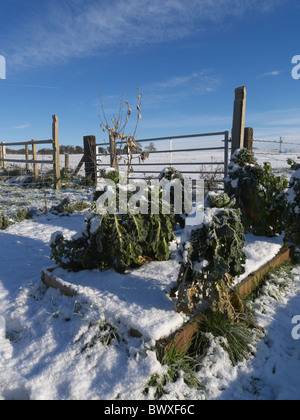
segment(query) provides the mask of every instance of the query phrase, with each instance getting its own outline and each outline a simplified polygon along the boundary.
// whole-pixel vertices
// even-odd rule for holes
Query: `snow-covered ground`
[[[150,154],[149,158],[139,165],[134,168],[138,171],[160,171],[166,166],[173,166],[182,171],[196,171],[200,174],[204,171],[222,171],[223,165],[218,163],[224,162],[224,150],[213,150],[193,152],[188,150],[183,153],[170,152]],[[285,150],[280,154],[278,150],[272,149],[266,149],[260,148],[254,149],[254,153],[259,163],[261,164],[266,161],[269,161],[274,169],[281,170],[288,168],[287,159],[290,158],[300,164],[300,151],[289,151]],[[79,154],[74,155],[70,155],[70,168],[76,168],[83,156]],[[111,165],[109,156],[98,157],[98,163],[107,166]],[[39,170],[42,171],[51,170],[51,165],[46,164],[38,164]],[[51,161],[52,156],[48,155],[39,155],[38,160]],[[224,145],[218,141],[214,141],[207,147],[221,147]],[[24,159],[23,155],[7,155],[7,158],[14,159]],[[65,165],[65,155],[60,155],[60,165],[63,169]],[[25,164],[19,163],[10,163],[7,168],[16,166],[25,167]],[[79,172],[80,175],[84,175],[84,165]],[[166,150],[170,147],[167,141],[165,147],[161,147]],[[194,147],[199,147],[198,143],[194,140]],[[186,162],[195,163],[191,165],[185,165]],[[133,164],[137,164],[138,160],[133,160]],[[193,177],[197,178],[197,174],[193,173]],[[193,148],[193,143],[188,146]]]
[[[81,230],[84,214],[74,214],[68,217],[41,213],[33,219],[16,224],[0,232],[0,315],[5,318],[6,334],[0,341],[0,398],[5,399],[61,400],[66,399],[152,399],[154,390],[146,396],[142,393],[151,375],[164,373],[168,369],[157,361],[154,346],[154,340],[178,327],[184,319],[174,311],[174,305],[166,293],[177,277],[178,267],[174,247],[174,257],[170,262],[152,263],[122,276],[112,271],[98,272],[65,273],[62,269],[59,274],[64,280],[73,282],[79,293],[77,297],[71,298],[61,295],[59,291],[46,288],[40,280],[41,268],[52,266],[48,243],[53,232],[60,230],[68,237]],[[233,367],[217,339],[213,340],[211,349],[197,375],[206,388],[200,391],[189,387],[180,379],[166,387],[168,399],[221,399],[300,398],[300,371],[299,342],[292,339],[292,317],[298,314],[300,306],[300,267],[295,267],[293,271],[295,278],[275,279],[282,287],[271,284],[266,287],[267,294],[256,301],[254,305],[260,325],[267,330],[266,336],[258,342],[256,353],[251,359]],[[259,263],[250,255],[258,243],[248,236],[248,267],[254,268]],[[280,242],[271,243],[260,237],[266,254],[275,254],[280,247]],[[139,330],[144,337],[132,337],[129,333],[130,327]],[[106,336],[109,332],[117,338],[108,344]],[[106,333],[100,325],[107,325]]]
[[[62,231],[66,237],[70,237],[82,229],[84,213],[75,213],[69,216],[55,215],[44,210],[59,203],[63,197],[68,196],[73,203],[79,200],[91,201],[91,195],[88,190],[54,192],[50,190],[26,190],[0,187],[0,210],[12,215],[19,207],[34,206],[38,210],[33,219],[14,224],[0,233],[0,399],[62,400],[69,399],[127,400],[154,399],[154,389],[150,388],[148,395],[142,393],[152,374],[163,375],[168,369],[157,361],[155,350],[155,340],[173,331],[185,321],[184,317],[175,312],[175,304],[169,298],[167,293],[177,278],[179,267],[177,262],[175,245],[172,259],[167,262],[154,262],[123,275],[110,271],[86,271],[74,274],[58,269],[56,274],[65,281],[72,283],[79,295],[71,298],[64,296],[57,290],[47,288],[41,281],[41,270],[54,265],[50,258],[49,241],[53,232]],[[202,361],[197,377],[203,385],[204,389],[189,388],[181,377],[174,383],[167,384],[164,398],[172,400],[223,399],[300,399],[300,342],[292,337],[292,319],[300,313],[300,267],[296,265],[290,273],[282,272],[267,283],[263,294],[253,304],[258,323],[266,331],[257,341],[252,357],[233,367],[219,339],[211,339],[210,351]],[[275,255],[282,245],[282,237],[271,239],[247,235],[246,253],[248,258],[245,275],[236,281],[240,280]],[[130,328],[139,331],[143,337],[135,337],[130,334]],[[180,241],[180,231],[177,236]]]

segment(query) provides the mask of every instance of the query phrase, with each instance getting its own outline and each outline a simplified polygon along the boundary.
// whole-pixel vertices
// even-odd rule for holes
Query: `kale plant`
[[[273,172],[271,165],[266,161],[263,166],[258,164],[252,152],[246,149],[240,149],[233,154],[231,162],[229,166],[229,174],[225,181],[225,190],[230,198],[236,200],[236,207],[241,209],[242,215],[242,221],[246,229],[256,235],[268,236],[271,237],[282,233],[284,226],[282,220],[282,214],[284,210],[284,195],[288,186],[288,182],[285,176],[276,176]]]
[[[300,169],[298,169],[291,178],[290,182],[290,186],[287,192],[285,199],[286,209],[283,216],[286,227],[285,234],[285,239],[290,246],[295,246],[297,258],[300,256]]]
[[[58,264],[64,268],[76,271],[87,269],[102,269],[112,268],[123,274],[127,269],[137,267],[151,260],[165,261],[169,259],[171,254],[170,243],[175,239],[174,232],[175,221],[173,212],[165,212],[160,192],[152,190],[146,186],[149,195],[158,193],[160,200],[157,214],[151,214],[151,200],[147,201],[148,211],[145,215],[140,212],[130,212],[123,214],[117,211],[112,213],[104,211],[100,214],[93,215],[86,219],[84,232],[70,240],[65,239],[61,233],[54,234],[50,243],[51,257]],[[115,170],[101,174],[117,185],[121,175]],[[118,210],[121,199],[117,193],[116,207]],[[98,195],[98,199],[102,197],[103,192],[99,191]],[[128,192],[127,199],[133,196],[132,192]]]
[[[202,224],[194,228],[190,233],[181,250],[183,259],[181,270],[178,280],[177,293],[177,311],[192,314],[196,313],[199,308],[206,305],[213,305],[214,302],[224,303],[223,308],[224,309],[225,302],[223,294],[229,293],[229,288],[233,282],[233,277],[243,274],[245,270],[244,265],[246,261],[246,256],[243,250],[245,243],[244,229],[240,217],[240,211],[233,208],[234,202],[230,202],[228,196],[210,194],[206,200],[206,204],[210,202],[213,206],[226,204],[226,208],[209,207],[204,212]]]

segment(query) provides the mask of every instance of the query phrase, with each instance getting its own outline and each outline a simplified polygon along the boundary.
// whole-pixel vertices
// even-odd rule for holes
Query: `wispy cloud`
[[[28,123],[26,124],[15,126],[12,127],[13,130],[19,130],[29,128],[31,127],[31,124]]]
[[[113,52],[117,49],[137,48],[149,44],[158,43],[181,39],[203,29],[207,23],[224,20],[232,16],[239,17],[251,10],[262,13],[269,11],[283,0],[229,0],[175,0],[144,0],[113,0],[109,2],[96,0],[53,0],[43,5],[33,16],[28,10],[29,15],[24,17],[21,27],[13,27],[11,33],[5,36],[6,41],[2,46],[9,63],[22,67],[49,64],[75,57],[84,57],[102,53]]]
[[[259,139],[279,139],[280,135],[286,137],[287,139],[300,142],[299,128],[300,122],[300,108],[292,108],[288,109],[279,109],[257,113],[247,112],[247,125],[254,128],[254,138]]]
[[[153,105],[153,103],[172,102],[178,101],[193,96],[198,96],[215,91],[220,84],[222,79],[219,75],[210,70],[204,70],[200,72],[198,71],[185,75],[174,75],[162,81],[156,81],[151,84],[143,86],[142,87],[146,103],[143,105]]]
[[[200,88],[199,84],[203,88],[207,87],[206,84],[210,84],[217,80],[205,70],[201,72],[194,72],[188,75],[174,76],[171,77],[166,80],[154,83],[151,86],[152,89],[160,89],[179,88],[184,87],[191,84],[196,87]]]
[[[25,88],[45,89],[59,89],[58,87],[52,86],[41,85],[25,84],[14,84],[8,83],[10,84],[6,84],[6,86],[20,87]]]
[[[281,72],[279,70],[275,70],[277,71],[266,72],[258,76],[258,78],[269,77],[274,77],[279,76]]]
[[[157,130],[166,129],[170,130],[181,129],[179,130],[190,132],[191,127],[195,127],[196,132],[198,129],[200,132],[211,131],[216,131],[216,129],[220,129],[222,132],[226,127],[230,127],[232,120],[232,115],[223,116],[225,115],[209,115],[199,116],[199,114],[195,114],[187,113],[181,112],[183,113],[170,114],[168,117],[164,116],[157,117],[152,119],[151,122],[144,121],[142,129]]]

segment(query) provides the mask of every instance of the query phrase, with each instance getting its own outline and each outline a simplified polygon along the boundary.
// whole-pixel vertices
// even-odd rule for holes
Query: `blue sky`
[[[245,84],[247,91],[246,125],[254,127],[255,138],[278,139],[281,135],[287,140],[300,143],[300,81],[292,78],[292,57],[300,54],[300,0],[97,0],[1,0],[0,13],[0,54],[6,58],[6,80],[0,80],[0,137],[2,141],[24,141],[32,138],[47,139],[51,137],[51,116],[55,114],[59,116],[61,144],[81,145],[84,135],[94,134],[99,142],[105,138],[100,128],[101,110],[99,94],[100,88],[106,113],[109,118],[118,113],[122,91],[133,108],[137,103],[136,86],[143,92],[142,115],[137,138],[143,138],[231,130],[234,95],[234,88]]]

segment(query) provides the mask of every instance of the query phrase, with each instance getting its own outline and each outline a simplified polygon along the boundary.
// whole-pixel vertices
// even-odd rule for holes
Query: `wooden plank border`
[[[283,246],[275,257],[260,268],[251,274],[245,279],[235,287],[235,291],[242,297],[244,297],[253,292],[262,280],[265,275],[269,272],[271,268],[279,267],[281,265],[292,260],[292,252],[290,248]]]
[[[41,273],[41,279],[44,284],[48,287],[50,288],[59,289],[62,294],[69,297],[74,297],[78,295],[77,291],[76,290],[72,288],[72,286],[58,278],[53,274],[54,270],[58,268],[59,267],[53,267],[51,268],[43,269]]]
[[[156,341],[156,348],[159,356],[161,359],[173,343],[176,349],[181,353],[185,353],[188,349],[193,336],[197,333],[197,325],[203,317],[205,313],[200,313],[168,337],[160,339]],[[284,245],[275,257],[250,275],[240,283],[233,288],[242,298],[253,292],[271,268],[278,267],[283,264],[292,260],[292,250]]]

